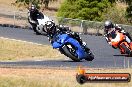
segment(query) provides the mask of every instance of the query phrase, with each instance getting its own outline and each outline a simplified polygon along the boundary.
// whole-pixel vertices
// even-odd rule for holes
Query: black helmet
[[[56,26],[54,22],[52,21],[47,21],[47,23],[45,25],[48,33],[53,34],[55,34],[56,30]]]
[[[105,25],[104,23],[105,29],[114,28],[114,26],[112,22],[110,21],[105,21]]]
[[[52,21],[48,21],[46,22],[46,26],[49,30],[50,29],[55,26],[55,23]]]
[[[114,28],[114,24],[110,21],[105,21],[104,26],[105,26],[105,30],[106,34],[111,28]]]
[[[31,5],[30,10],[30,11],[34,12],[36,10],[36,6],[35,5]]]

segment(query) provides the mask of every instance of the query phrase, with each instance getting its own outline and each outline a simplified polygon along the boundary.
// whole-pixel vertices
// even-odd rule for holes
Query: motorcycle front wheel
[[[38,25],[35,29],[36,34],[43,35],[47,35],[46,31],[44,31],[43,27],[38,27]]]
[[[85,59],[85,60],[90,61],[91,61],[95,58],[94,57],[93,53],[89,50],[89,52],[87,53],[90,55],[86,58]]]
[[[65,55],[70,58],[74,61],[79,62],[81,60],[79,59],[78,58],[78,57],[76,53],[75,54],[76,49],[75,46],[74,46],[71,44],[68,44],[64,45],[62,49],[64,51],[62,51],[64,55]]]
[[[132,56],[132,52],[131,49],[124,44],[121,44],[122,48],[124,49],[126,54],[128,54],[128,56]]]

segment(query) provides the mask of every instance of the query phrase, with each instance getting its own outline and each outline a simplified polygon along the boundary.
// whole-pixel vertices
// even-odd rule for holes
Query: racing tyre
[[[87,52],[89,56],[86,58],[85,59],[85,60],[90,61],[92,61],[94,58],[94,56],[90,49],[87,47],[85,47],[85,51]]]
[[[41,35],[47,35],[46,31],[43,29],[43,26],[38,27],[38,25],[35,30],[36,34]]]
[[[36,27],[34,27],[32,28],[35,33],[37,34],[35,35],[41,35],[41,33],[39,33],[36,29]]]
[[[75,54],[75,52],[76,50],[74,46],[70,44],[65,44],[67,45],[64,45],[62,49],[64,50],[62,51],[64,55],[65,55],[70,58],[74,61],[79,62],[81,60],[77,58],[79,57]]]
[[[91,61],[95,58],[94,57],[93,53],[89,50],[88,54],[89,54],[88,58],[87,58],[84,60]]]

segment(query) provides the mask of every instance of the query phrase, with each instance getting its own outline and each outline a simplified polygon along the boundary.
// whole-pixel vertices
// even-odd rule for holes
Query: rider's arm
[[[43,17],[44,17],[43,13],[38,11],[38,14]]]
[[[59,31],[66,33],[70,33],[71,32],[69,28],[70,27],[66,27],[62,25],[57,25],[59,26],[56,26]]]
[[[33,13],[29,12],[28,15],[28,19],[29,23],[35,24],[36,26],[37,22],[38,21],[35,21],[33,17]]]
[[[30,11],[28,11],[28,21],[30,21],[31,20],[30,15]]]
[[[28,11],[28,21],[31,23],[35,23],[32,18],[31,15],[30,11]]]
[[[106,34],[104,35],[106,40],[109,45],[111,45],[111,39],[109,35],[110,34]]]
[[[115,24],[115,29],[122,33],[126,33],[124,29],[122,28],[124,27],[121,27],[117,24]]]

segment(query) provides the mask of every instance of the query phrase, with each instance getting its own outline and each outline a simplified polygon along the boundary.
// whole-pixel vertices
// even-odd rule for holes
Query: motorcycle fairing
[[[116,37],[114,37],[116,38],[111,40],[112,46],[117,47],[119,47],[121,53],[124,54],[126,53],[126,51],[123,47],[124,44],[127,48],[132,50],[132,46],[131,48],[132,44],[130,41],[130,45],[126,40],[126,36],[121,33],[118,33]]]
[[[116,47],[118,47],[119,42],[124,40],[125,39],[123,34],[121,33],[117,33],[116,37],[115,38],[111,40],[112,45]]]
[[[52,44],[53,48],[55,48],[55,49],[63,47],[63,45],[66,45],[64,44],[69,43],[75,46],[76,50],[76,54],[78,55],[79,59],[83,59],[89,56],[88,53],[87,54],[77,40],[73,39],[73,38],[66,34],[58,34],[58,35],[54,37],[54,40]]]
[[[40,25],[44,25],[49,21],[54,21],[52,20],[47,16],[45,14],[43,18],[39,18],[37,19],[39,24]]]

